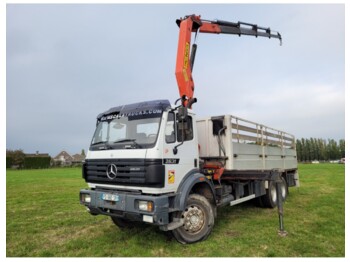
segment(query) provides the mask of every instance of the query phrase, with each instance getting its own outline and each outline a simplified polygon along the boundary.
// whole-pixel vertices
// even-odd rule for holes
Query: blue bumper
[[[105,191],[101,189],[95,190],[84,189],[80,191],[80,203],[88,208],[89,212],[93,215],[100,215],[98,214],[123,218],[134,221],[145,221],[150,223],[150,217],[152,217],[152,224],[160,226],[167,225],[169,222],[169,196],[165,195],[157,196],[153,196],[114,191]],[[153,202],[153,207],[151,212],[139,210],[138,205],[139,201],[149,201]],[[104,194],[113,195],[114,199],[112,201],[108,200],[104,200]],[[83,195],[87,193],[90,197],[90,201],[84,201]]]

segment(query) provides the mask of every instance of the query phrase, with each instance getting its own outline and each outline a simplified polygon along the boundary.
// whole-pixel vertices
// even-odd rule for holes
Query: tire
[[[264,207],[272,208],[276,207],[277,203],[277,191],[276,182],[272,181],[269,182],[269,187],[266,191],[266,194],[261,197],[261,202]],[[282,193],[282,200],[284,203],[288,195],[288,187],[285,179],[282,177],[281,189]]]
[[[282,187],[281,185],[282,193],[282,198],[283,202],[285,202],[288,196],[289,192],[288,186],[286,181],[285,178],[282,177]]]
[[[179,242],[183,244],[189,244],[204,240],[209,236],[211,232],[214,225],[214,214],[212,206],[208,200],[204,196],[196,194],[190,194],[187,201],[187,206],[183,212],[179,212],[174,216],[184,219],[184,224],[180,227],[172,231],[174,238]]]
[[[265,207],[265,206],[262,199],[263,197],[264,196],[259,196],[261,197],[258,197],[254,199],[254,203],[256,207]]]
[[[136,227],[138,224],[138,222],[127,220],[123,218],[115,217],[111,216],[111,219],[115,225],[122,229],[130,229]]]

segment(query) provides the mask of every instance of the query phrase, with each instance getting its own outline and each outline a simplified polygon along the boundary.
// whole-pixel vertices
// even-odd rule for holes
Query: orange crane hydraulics
[[[192,74],[193,67],[197,46],[196,44],[193,44],[191,49],[191,36],[192,32],[199,33],[225,34],[244,35],[250,35],[248,36],[275,38],[279,39],[282,45],[282,36],[277,32],[272,33],[270,28],[265,28],[252,24],[241,22],[236,23],[219,20],[212,21],[204,20],[199,16],[194,15],[190,15],[179,19],[176,22],[180,29],[176,65],[176,72],[175,72],[181,100],[184,107],[191,108],[192,104],[196,102],[196,98],[193,97],[194,91],[194,84]]]

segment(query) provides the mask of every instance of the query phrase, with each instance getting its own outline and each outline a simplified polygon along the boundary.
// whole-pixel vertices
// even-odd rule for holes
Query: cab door
[[[198,150],[198,145],[195,124],[195,120],[193,115],[188,115],[184,121],[179,121],[177,115],[173,112],[168,112],[167,121],[165,131],[163,162],[166,172],[166,178],[165,185],[169,190],[175,191],[185,175],[192,170],[199,167]]]

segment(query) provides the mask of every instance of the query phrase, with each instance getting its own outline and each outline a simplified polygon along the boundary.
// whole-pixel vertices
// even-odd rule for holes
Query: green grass
[[[251,203],[246,203],[236,206],[219,209],[215,227],[206,241],[190,245],[180,245],[168,234],[161,231],[156,227],[146,225],[132,230],[119,230],[107,216],[90,216],[79,203],[79,190],[87,187],[81,176],[81,170],[76,168],[36,170],[7,170],[6,251],[8,257],[103,257],[107,256],[122,257],[176,257],[180,256],[189,257],[314,257],[345,257],[345,166],[336,164],[320,164],[318,165],[299,165],[301,188],[291,188],[289,197],[284,206],[284,224],[288,234],[285,238],[278,235],[278,217],[276,209],[265,209],[256,207]]]

